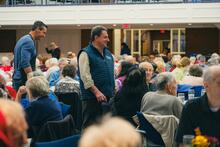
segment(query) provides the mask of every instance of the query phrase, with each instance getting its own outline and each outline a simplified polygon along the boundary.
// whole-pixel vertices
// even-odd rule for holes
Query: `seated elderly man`
[[[200,128],[202,134],[205,135],[215,137],[219,140],[220,140],[220,91],[220,67],[219,65],[215,65],[208,68],[205,72],[203,76],[205,91],[206,89],[206,94],[199,98],[188,101],[184,106],[177,133],[176,140],[177,143],[182,143],[183,136],[186,135],[195,134],[194,129],[198,127]]]
[[[176,85],[176,81],[174,77],[171,73],[167,72],[162,73],[158,74],[156,82],[157,87],[157,91],[155,92],[150,92],[146,93],[142,99],[141,106],[141,112],[148,114],[157,115],[173,115],[177,117],[178,118],[180,118],[182,110],[183,105],[181,101],[176,97],[176,90],[177,86]]]
[[[189,75],[184,77],[182,81],[180,81],[181,84],[185,84],[194,86],[199,85],[203,85],[203,79],[202,77],[203,73],[203,69],[198,65],[192,65],[189,69]]]
[[[45,78],[38,76],[40,77],[35,77],[31,78],[26,82],[26,86],[21,86],[18,91],[17,94],[16,101],[20,101],[22,95],[26,93],[27,92],[29,99],[31,102],[29,106],[25,109],[26,114],[26,118],[29,126],[29,137],[36,137],[41,126],[47,122],[48,121],[52,121],[61,120],[62,118],[62,114],[60,110],[58,108],[55,102],[51,100],[48,96],[49,90],[49,85]],[[34,132],[33,130],[34,127]]]
[[[26,131],[28,127],[26,122],[25,119],[25,115],[23,110],[21,106],[17,103],[9,100],[1,99],[0,100],[0,146],[3,147],[22,147],[26,142],[27,144],[27,138]]]

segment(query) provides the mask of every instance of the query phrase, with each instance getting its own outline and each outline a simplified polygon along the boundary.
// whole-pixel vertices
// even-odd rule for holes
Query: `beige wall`
[[[66,29],[62,30],[50,30],[49,28],[46,38],[43,39],[37,42],[38,55],[39,54],[41,54],[49,56],[44,49],[45,47],[45,45],[47,45],[51,42],[53,41],[57,43],[58,46],[60,46],[62,54],[63,55],[65,56],[68,51],[76,52],[77,54],[81,47],[81,30],[77,29],[78,30],[70,30]],[[16,38],[18,39],[25,34],[26,34],[30,31],[28,30],[17,30]]]

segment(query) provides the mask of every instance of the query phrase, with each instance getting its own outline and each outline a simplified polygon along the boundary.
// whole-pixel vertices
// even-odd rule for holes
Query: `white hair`
[[[1,61],[3,65],[7,65],[10,64],[10,59],[6,56],[2,56]]]
[[[166,86],[167,85],[171,83],[175,80],[174,75],[173,77],[172,73],[168,72],[165,72],[158,74],[156,80],[157,89],[160,90],[165,90]]]
[[[214,77],[213,74],[213,69],[217,69],[220,70],[220,66],[218,65],[214,65],[210,67],[206,70],[205,71],[203,75],[203,81],[205,82],[212,81]]]
[[[217,53],[213,53],[211,56],[211,58],[219,58],[219,55]]]
[[[49,67],[56,66],[59,64],[57,58],[51,58],[47,60],[46,61],[45,63],[46,65],[47,66]]]
[[[49,90],[49,84],[45,77],[41,76],[35,76],[37,77],[33,77],[29,79],[26,83],[27,90],[28,88],[30,92],[34,99],[35,98],[43,96],[46,96],[49,92],[50,88]]]

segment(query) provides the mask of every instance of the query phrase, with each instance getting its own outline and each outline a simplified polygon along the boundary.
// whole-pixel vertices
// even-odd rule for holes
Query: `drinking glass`
[[[185,94],[183,93],[178,93],[177,97],[184,103],[185,99]]]
[[[192,141],[194,137],[194,135],[184,135],[183,138],[183,147],[191,147],[192,145]]]

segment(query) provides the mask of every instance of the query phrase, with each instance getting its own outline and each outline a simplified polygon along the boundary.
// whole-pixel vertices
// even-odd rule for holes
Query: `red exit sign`
[[[122,28],[125,29],[129,29],[130,28],[130,24],[122,24]]]

